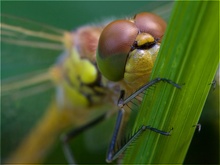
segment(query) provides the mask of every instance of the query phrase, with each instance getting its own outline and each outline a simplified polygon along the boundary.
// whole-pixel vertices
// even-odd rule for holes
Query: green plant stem
[[[152,89],[148,90],[139,112],[134,128],[136,129],[143,125],[150,125],[155,128],[168,131],[172,128],[171,136],[164,136],[151,131],[146,131],[135,141],[133,146],[126,153],[123,162],[132,164],[137,163],[161,163],[183,163],[186,154],[196,128],[195,126],[198,122],[215,74],[219,63],[219,19],[218,15],[219,7],[218,1],[199,1],[195,2],[191,1],[178,1],[175,5],[167,31],[165,35],[161,49],[150,79],[158,77],[167,78],[181,85],[183,89],[177,89],[171,85],[163,82],[156,85]]]

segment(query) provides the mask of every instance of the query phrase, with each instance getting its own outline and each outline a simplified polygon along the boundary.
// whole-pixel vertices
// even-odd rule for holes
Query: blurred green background
[[[111,1],[103,2],[99,1],[95,2],[85,1],[86,2],[74,1],[66,1],[62,2],[58,1],[52,2],[27,2],[3,1],[1,4],[1,13],[17,16],[70,31],[80,26],[102,22],[109,19],[128,17],[142,11],[152,11],[163,17],[168,22],[170,14],[174,2],[150,1],[146,2],[142,1],[134,2],[109,2]],[[40,89],[46,89],[39,92],[33,92],[33,89],[38,89],[38,86],[31,86],[23,90],[10,93],[2,96],[1,101],[1,157],[3,161],[7,158],[8,154],[12,152],[22,139],[32,128],[43,114],[50,101],[55,97],[55,93],[50,82],[45,82],[39,85],[45,87]],[[204,164],[213,163],[217,164],[219,160],[219,86],[217,85],[216,89],[211,91],[203,112],[200,122],[202,125],[202,129],[200,133],[196,132],[185,161],[186,164],[193,163]],[[17,77],[15,80],[20,79],[19,75],[48,68],[54,63],[61,51],[43,50],[25,47],[20,47],[1,43],[1,80]],[[77,163],[105,163],[105,159],[106,151],[114,125],[115,117],[87,131],[73,140],[71,144]],[[59,140],[57,142],[47,158],[45,163],[65,163],[66,161],[62,152]],[[100,131],[103,136],[100,138]]]

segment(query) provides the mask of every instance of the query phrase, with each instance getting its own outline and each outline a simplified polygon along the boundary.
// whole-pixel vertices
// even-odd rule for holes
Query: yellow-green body
[[[23,164],[34,163],[42,163],[49,151],[51,147],[60,135],[72,129],[77,128],[93,120],[100,115],[109,111],[109,117],[116,112],[117,108],[116,104],[119,93],[119,87],[117,83],[113,83],[103,78],[97,69],[94,59],[95,54],[95,50],[91,49],[91,45],[85,46],[86,38],[91,37],[95,40],[100,32],[101,27],[84,27],[72,33],[66,34],[65,38],[72,39],[70,40],[65,40],[66,45],[66,52],[59,57],[57,63],[48,70],[47,78],[53,81],[55,86],[56,92],[55,100],[48,107],[44,115],[37,124],[25,138],[7,160],[7,163],[19,163]],[[76,43],[77,41],[81,36],[81,43]],[[83,50],[78,48],[83,46]]]

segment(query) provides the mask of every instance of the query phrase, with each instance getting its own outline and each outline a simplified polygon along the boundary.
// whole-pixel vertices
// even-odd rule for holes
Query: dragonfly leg
[[[142,133],[147,130],[150,130],[157,133],[162,134],[160,135],[170,136],[170,132],[174,129],[173,128],[168,132],[163,131],[150,126],[143,125],[128,139],[126,143],[117,150],[115,150],[116,142],[117,137],[119,133],[119,130],[123,116],[124,111],[123,109],[119,111],[117,120],[114,133],[113,134],[112,140],[110,145],[109,148],[107,155],[106,161],[109,163],[116,159],[127,149],[129,145],[137,139],[140,135]]]
[[[132,94],[127,98],[122,102],[124,103],[120,103],[124,105],[128,103],[129,102],[138,95],[145,90],[150,87],[162,81],[170,84],[179,89],[182,87],[178,84],[168,79],[164,78],[156,78],[150,81],[146,84],[141,87],[135,92]]]
[[[75,164],[75,163],[71,149],[69,145],[69,141],[71,140],[78,135],[84,131],[88,129],[101,122],[106,118],[107,114],[108,113],[105,113],[100,116],[96,118],[90,122],[78,128],[73,130],[66,134],[61,135],[61,139],[60,137],[62,143],[64,154],[69,164]]]
[[[110,163],[111,162],[117,158],[119,158],[117,157],[121,154],[119,153],[120,154],[115,153],[115,147],[117,142],[118,134],[119,136],[120,126],[121,126],[124,112],[124,109],[123,108],[119,110],[117,118],[115,127],[111,141],[110,145],[109,146],[108,152],[107,153],[106,162]]]
[[[157,78],[152,80],[140,88],[135,92],[128,97],[129,98],[124,99],[125,93],[125,91],[121,91],[121,94],[118,101],[118,105],[121,109],[119,111],[115,127],[112,138],[107,154],[106,160],[107,162],[111,162],[119,157],[126,149],[142,132],[146,130],[150,130],[157,133],[167,136],[171,135],[170,134],[170,132],[167,132],[159,130],[150,126],[147,126],[143,125],[138,131],[134,133],[134,135],[127,140],[126,144],[125,144],[119,148],[116,148],[117,142],[118,137],[120,133],[120,128],[122,124],[123,120],[123,117],[125,113],[123,106],[125,105],[133,99],[142,92],[148,88],[152,86],[161,81],[166,82],[172,85],[177,88],[181,88],[181,86],[170,80],[165,78]]]

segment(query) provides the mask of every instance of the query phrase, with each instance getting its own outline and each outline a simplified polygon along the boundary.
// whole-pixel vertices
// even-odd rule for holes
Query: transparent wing
[[[3,161],[18,145],[23,138],[37,122],[54,96],[54,87],[49,73],[49,69],[54,63],[57,57],[63,49],[63,38],[65,31],[60,30],[47,26],[16,17],[5,15],[1,15],[1,90],[1,101],[2,128],[1,126],[2,136],[2,157]]]

